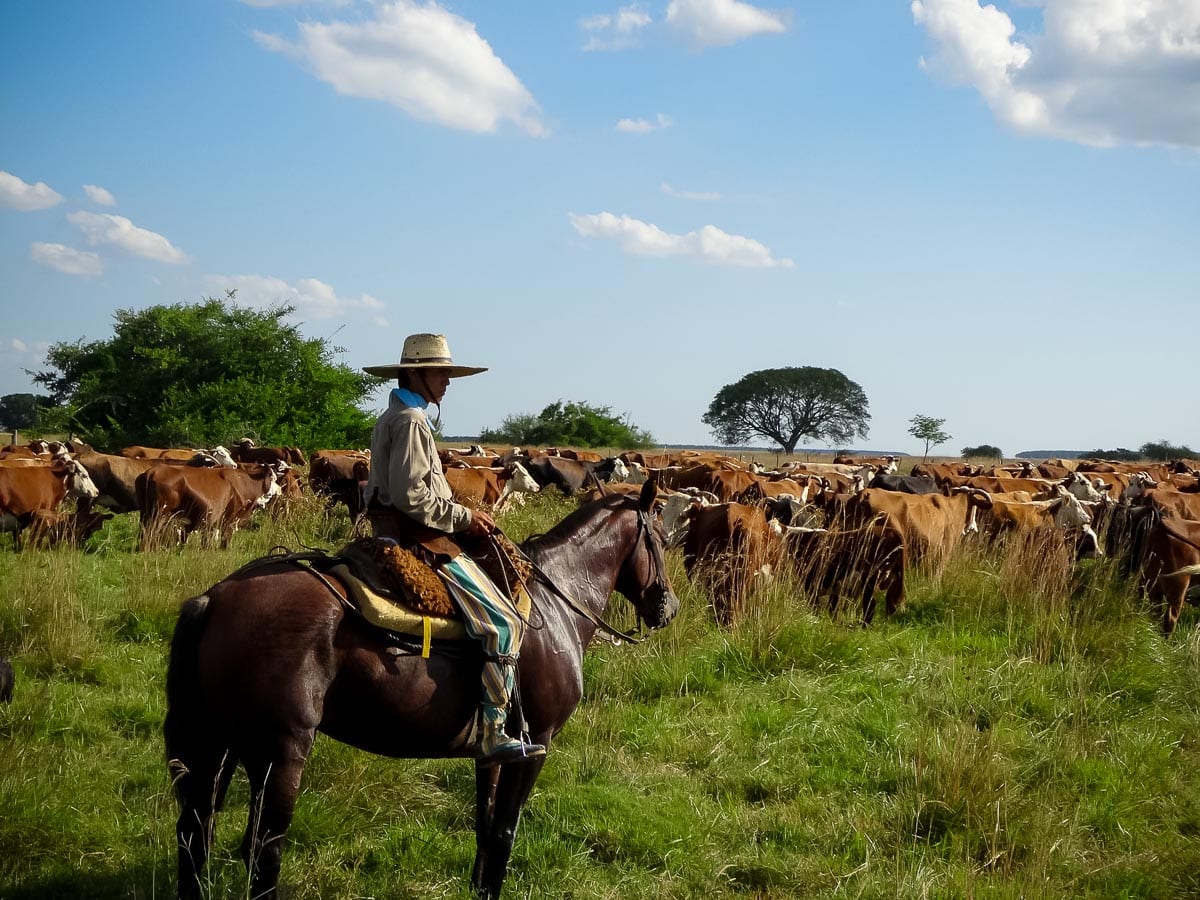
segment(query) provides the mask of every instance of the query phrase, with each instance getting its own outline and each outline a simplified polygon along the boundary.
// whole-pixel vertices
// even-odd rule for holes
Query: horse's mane
[[[572,533],[578,528],[578,522],[592,515],[592,510],[598,507],[607,507],[615,510],[623,506],[636,506],[637,502],[636,498],[621,494],[610,494],[579,506],[547,531],[533,534],[520,543],[520,547],[526,552],[537,549],[561,539],[565,533]]]

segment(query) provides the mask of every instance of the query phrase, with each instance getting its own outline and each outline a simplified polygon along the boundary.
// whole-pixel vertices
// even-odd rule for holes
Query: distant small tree
[[[981,458],[1003,460],[1003,454],[1001,449],[993,445],[985,444],[971,447],[964,447],[961,452],[964,459]]]
[[[930,448],[952,440],[952,436],[941,429],[947,419],[922,415],[918,414],[910,419],[909,434],[925,442],[923,461],[927,460],[928,454]]]
[[[582,402],[566,402],[559,400],[546,406],[538,415],[517,414],[506,417],[498,428],[484,428],[479,439],[486,443],[507,443],[519,445],[557,445],[573,447],[619,447],[625,449],[634,449],[653,446],[653,438],[649,433],[634,426],[623,417],[614,415],[608,406],[596,406]]]
[[[1166,461],[1178,459],[1195,457],[1197,454],[1186,445],[1174,445],[1164,439],[1159,441],[1147,442],[1141,446],[1140,451],[1143,458],[1154,461]]]
[[[40,416],[43,410],[53,405],[51,398],[45,395],[37,395],[30,393],[15,393],[0,396],[0,428],[7,431],[17,431],[34,427],[39,425]]]

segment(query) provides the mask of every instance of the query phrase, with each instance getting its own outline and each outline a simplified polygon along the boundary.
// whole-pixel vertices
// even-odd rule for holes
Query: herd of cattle
[[[810,594],[836,609],[845,598],[855,598],[869,623],[881,592],[889,615],[905,603],[905,575],[910,566],[942,564],[963,539],[997,540],[1013,535],[1069,547],[1074,557],[1110,555],[1160,609],[1162,630],[1173,631],[1194,579],[1200,586],[1200,470],[1195,460],[1151,465],[1059,460],[983,468],[962,464],[917,464],[908,475],[897,474],[897,458],[837,459],[832,463],[788,463],[772,471],[730,456],[692,451],[652,454],[631,451],[605,458],[594,452],[549,449],[503,451],[478,447],[440,451],[447,478],[461,503],[499,509],[545,487],[580,496],[635,489],[651,476],[659,486],[664,533],[669,546],[681,547],[688,576],[706,584],[717,620],[725,625],[736,620],[753,588],[782,570],[793,572]],[[0,449],[0,530],[13,532],[15,546],[83,542],[114,514],[138,512],[142,546],[187,540],[192,532],[223,547],[255,511],[283,506],[308,490],[324,499],[328,509],[344,503],[354,521],[360,523],[371,455],[367,451],[317,450],[308,459],[296,448],[257,447],[247,438],[227,450],[128,448],[113,456],[79,443],[34,443]]]

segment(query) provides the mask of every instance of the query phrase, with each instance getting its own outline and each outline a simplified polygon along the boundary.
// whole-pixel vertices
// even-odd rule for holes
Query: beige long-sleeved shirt
[[[392,391],[389,396],[389,408],[376,420],[371,443],[371,469],[366,492],[368,498],[396,509],[421,524],[444,532],[455,533],[466,530],[472,517],[470,509],[454,501],[437,452],[432,431],[422,409],[408,406]]]

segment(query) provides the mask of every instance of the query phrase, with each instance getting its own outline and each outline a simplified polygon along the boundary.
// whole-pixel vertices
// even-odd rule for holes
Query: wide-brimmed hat
[[[446,371],[450,378],[469,376],[487,371],[487,367],[478,367],[457,365],[453,362],[445,335],[420,333],[410,335],[404,340],[400,362],[385,365],[364,367],[363,372],[382,377],[396,377],[401,370],[433,368]]]

